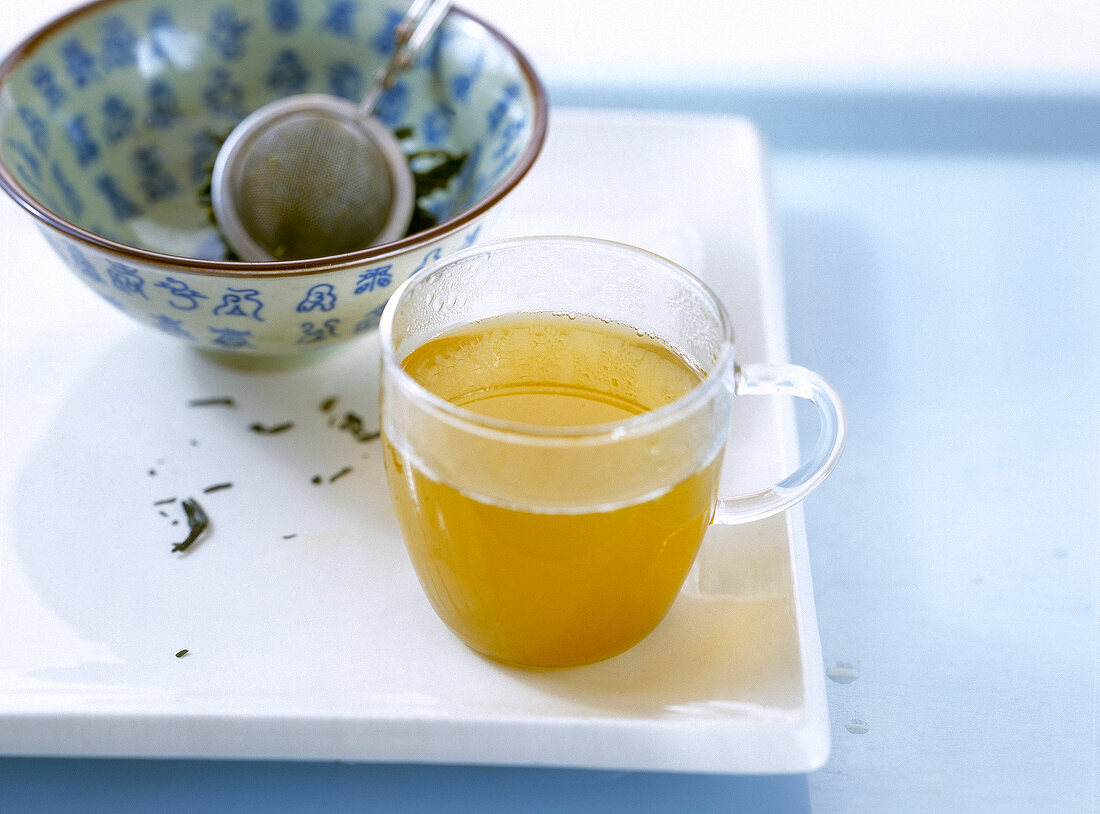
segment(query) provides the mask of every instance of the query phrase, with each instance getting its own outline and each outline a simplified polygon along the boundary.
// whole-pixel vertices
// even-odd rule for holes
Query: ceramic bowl
[[[446,165],[435,188],[418,190],[419,224],[403,239],[362,251],[305,261],[246,263],[233,260],[215,224],[208,198],[210,171],[220,143],[245,115],[270,101],[294,94],[320,92],[358,101],[392,50],[392,31],[408,5],[378,0],[101,0],[81,7],[32,34],[0,64],[0,184],[36,221],[49,242],[81,281],[135,320],[206,350],[240,359],[284,358],[339,344],[374,329],[390,292],[427,263],[481,239],[496,208],[529,170],[541,149],[547,126],[547,102],[541,83],[523,53],[492,26],[454,7],[426,52],[383,98],[374,114],[398,134],[414,161],[432,165],[444,155],[463,160]]]

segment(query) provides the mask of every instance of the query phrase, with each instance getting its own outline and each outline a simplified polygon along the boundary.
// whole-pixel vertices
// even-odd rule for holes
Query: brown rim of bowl
[[[465,17],[503,45],[517,62],[531,90],[535,105],[531,138],[516,167],[481,200],[446,221],[396,241],[356,252],[298,261],[250,262],[200,259],[160,253],[116,242],[79,227],[37,202],[13,176],[7,167],[0,161],[0,186],[24,209],[42,223],[96,248],[131,258],[137,261],[171,267],[180,273],[201,274],[230,277],[264,277],[301,276],[370,263],[446,236],[483,217],[517,185],[532,167],[544,143],[548,125],[548,102],[545,89],[529,60],[517,46],[498,29],[477,16],[457,6],[452,6],[450,12]],[[0,63],[0,89],[17,65],[34,53],[38,45],[57,30],[84,15],[125,0],[93,0],[48,22],[17,45]]]

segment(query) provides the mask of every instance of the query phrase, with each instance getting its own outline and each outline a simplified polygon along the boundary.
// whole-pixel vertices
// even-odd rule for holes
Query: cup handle
[[[736,524],[762,519],[784,510],[798,502],[815,489],[835,467],[844,445],[846,433],[846,421],[842,402],[838,394],[827,381],[815,372],[796,365],[759,363],[734,366],[734,391],[736,395],[791,395],[811,401],[817,409],[819,417],[819,433],[814,450],[796,471],[778,483],[765,489],[718,500],[712,522],[716,524]]]

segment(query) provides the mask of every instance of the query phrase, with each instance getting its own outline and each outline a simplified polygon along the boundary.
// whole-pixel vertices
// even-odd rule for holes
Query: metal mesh
[[[354,122],[309,113],[277,119],[253,138],[236,174],[237,188],[232,195],[238,203],[241,222],[250,235],[276,259],[304,259],[354,251],[372,244],[387,222],[394,193],[394,184],[385,154]]]

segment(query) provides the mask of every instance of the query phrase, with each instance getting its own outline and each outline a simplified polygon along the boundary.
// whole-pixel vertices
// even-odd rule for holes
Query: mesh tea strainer
[[[400,72],[410,67],[449,11],[453,0],[416,0],[395,30],[394,50],[389,62],[380,69],[370,90],[359,104],[324,94],[307,94],[288,97],[265,106],[248,116],[232,131],[217,155],[210,184],[214,215],[228,244],[246,261],[307,259],[346,253],[398,239],[407,231],[415,203],[413,176],[399,142],[387,127],[371,115],[380,99]]]

